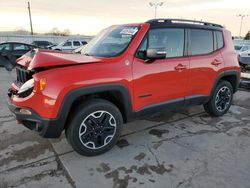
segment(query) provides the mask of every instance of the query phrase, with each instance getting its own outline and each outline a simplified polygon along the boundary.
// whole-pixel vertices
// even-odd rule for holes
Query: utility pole
[[[241,37],[241,33],[243,21],[243,19],[248,16],[250,15],[240,14],[236,16],[241,18],[240,25],[239,37]]]
[[[28,1],[28,9],[29,13],[30,25],[31,31],[31,35],[33,35],[33,31],[32,20],[31,16],[30,3]]]
[[[157,16],[157,10],[158,6],[162,6],[164,3],[165,2],[152,3],[154,2],[149,2],[149,5],[152,7],[154,7],[155,13],[155,20]]]

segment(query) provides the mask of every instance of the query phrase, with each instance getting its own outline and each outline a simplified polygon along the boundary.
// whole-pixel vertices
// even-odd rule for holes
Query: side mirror
[[[146,57],[149,59],[162,59],[166,58],[167,53],[165,49],[164,48],[160,48],[154,49],[156,48],[150,48],[152,49],[147,49],[146,53]]]

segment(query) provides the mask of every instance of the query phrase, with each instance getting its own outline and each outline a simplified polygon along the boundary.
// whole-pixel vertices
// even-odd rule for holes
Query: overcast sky
[[[144,0],[61,0],[30,0],[31,6],[34,32],[47,32],[53,28],[56,27],[61,30],[68,29],[74,34],[80,34],[93,35],[102,29],[111,25],[116,24],[139,22],[143,22],[154,17],[154,9],[148,5],[150,1]],[[250,14],[250,0],[167,0],[164,5],[158,9],[158,17],[163,18],[181,18],[201,20],[218,23],[225,26],[235,35],[239,35],[240,18],[236,17],[237,14]],[[29,30],[29,20],[27,6],[27,0],[0,0],[0,30],[4,31],[9,30],[24,29]],[[242,30],[242,36],[250,29],[250,16],[245,18]],[[154,0],[150,2],[155,2]]]

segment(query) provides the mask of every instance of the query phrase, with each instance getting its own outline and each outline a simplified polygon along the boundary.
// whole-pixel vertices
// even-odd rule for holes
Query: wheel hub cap
[[[82,122],[80,126],[79,133],[79,137],[82,144],[86,147],[90,149],[99,149],[105,146],[111,141],[114,136],[116,132],[116,121],[112,114],[106,111],[96,111],[87,116]]]
[[[231,92],[229,88],[225,86],[223,87],[217,92],[215,102],[215,106],[218,111],[222,112],[226,110],[230,104],[231,100]]]

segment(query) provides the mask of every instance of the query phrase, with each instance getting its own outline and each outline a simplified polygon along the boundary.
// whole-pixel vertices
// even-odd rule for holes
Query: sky
[[[72,34],[96,35],[101,30],[111,25],[117,24],[145,22],[150,19],[154,18],[154,11],[153,7],[150,7],[149,2],[159,2],[154,0],[80,0],[29,0],[31,5],[32,18],[33,22],[33,28],[34,32],[39,33],[47,32],[56,27],[60,30],[69,29]],[[240,28],[240,18],[236,16],[239,14],[249,14],[249,16],[243,19],[242,35],[245,35],[250,29],[250,0],[168,0],[164,1],[164,5],[158,8],[157,13],[157,18],[177,18],[201,20],[221,24],[231,31],[234,36],[238,36]],[[27,0],[0,0],[0,31],[9,31],[21,29],[30,30],[29,19],[27,5]]]

